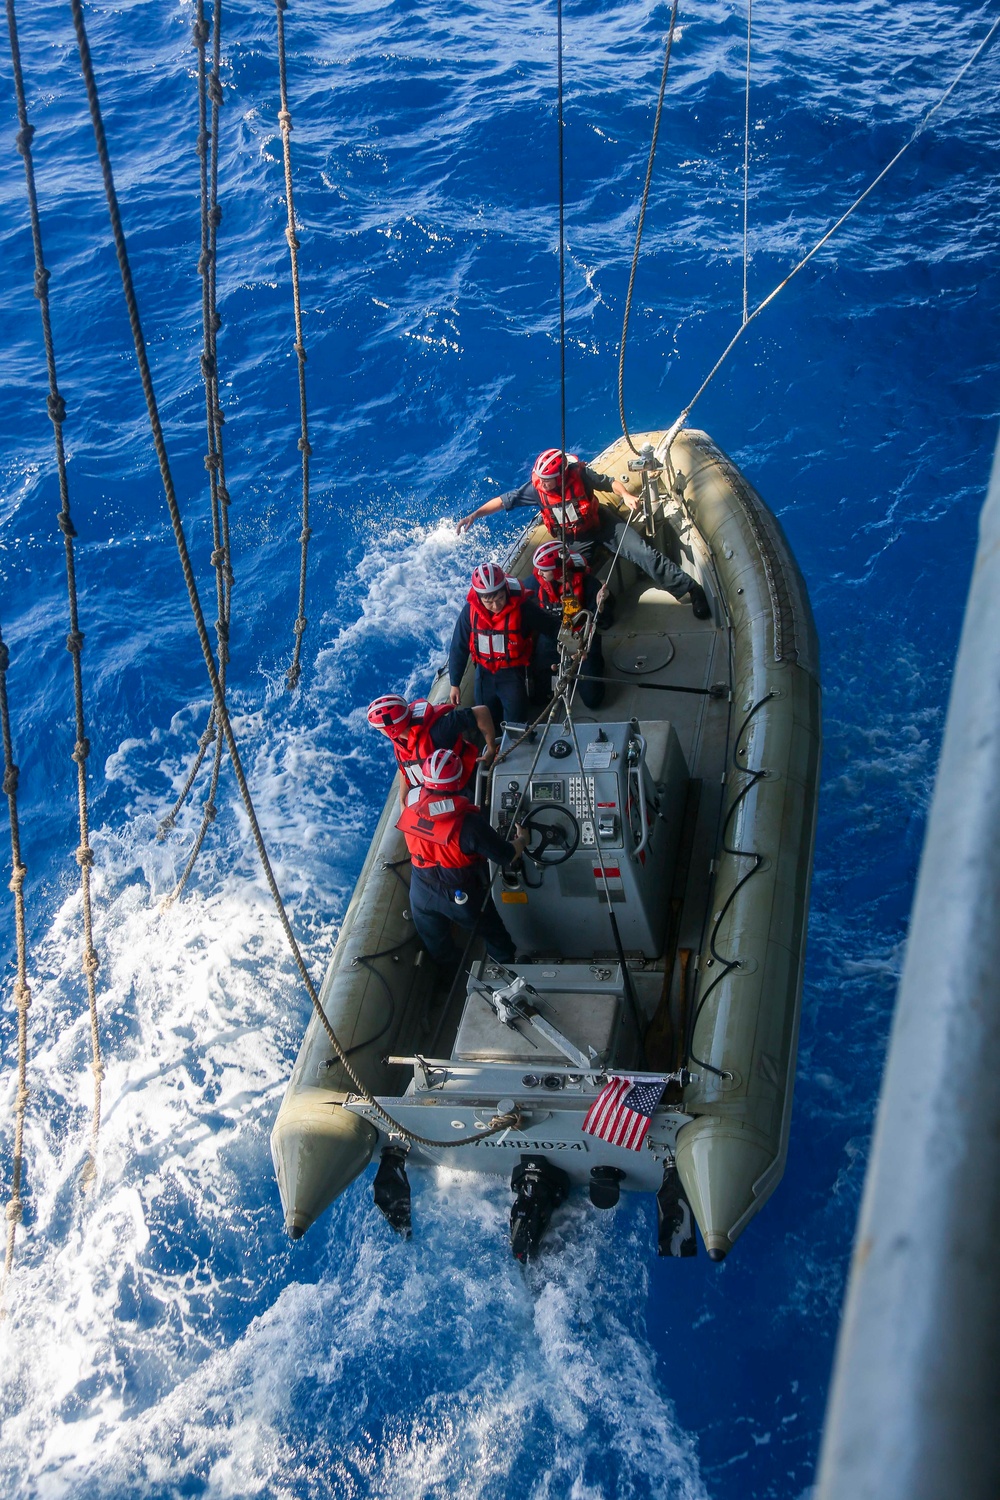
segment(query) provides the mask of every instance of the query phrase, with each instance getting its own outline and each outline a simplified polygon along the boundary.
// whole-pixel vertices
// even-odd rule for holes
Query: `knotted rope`
[[[13,758],[6,676],[9,665],[9,651],[0,634],[0,729],[3,746],[3,791],[7,798],[9,813],[11,853],[11,876],[9,887],[14,897],[17,975],[14,988],[14,1002],[17,1015],[17,1089],[15,1097],[12,1175],[10,1195],[6,1208],[7,1233],[3,1272],[0,1281],[0,1305],[7,1286],[13,1264],[17,1227],[23,1217],[22,1183],[24,1122],[29,1093],[27,1082],[27,1015],[31,1002],[31,994],[27,979],[27,948],[23,889],[26,871],[21,855],[17,799],[19,770]],[[12,0],[7,0],[8,26],[12,24]]]
[[[355,1092],[373,1109],[392,1133],[433,1149],[457,1148],[513,1127],[517,1117],[505,1116],[495,1119],[486,1130],[442,1141],[423,1136],[402,1125],[389,1114],[359,1077],[324,1011],[293,930],[272,867],[247,781],[218,673],[187,544],[160,418],[141,324],[101,110],[81,0],[70,0],[74,26],[130,326],[163,488],[189,602],[212,691],[218,724],[224,736],[260,863],[294,961],[316,1015]]]
[[[220,73],[222,0],[216,0],[213,19],[213,57],[211,74],[206,69],[206,51],[209,29],[204,12],[204,0],[198,0],[192,38],[198,53],[198,82],[201,248],[198,267],[202,282],[203,346],[201,361],[205,392],[207,448],[205,466],[209,476],[213,542],[212,563],[215,569],[217,598],[216,653],[221,690],[225,696],[228,665],[233,574],[231,563],[229,516],[230,493],[226,481],[222,431],[224,420],[219,391],[217,333],[222,321],[216,303],[217,233],[222,214],[218,198],[218,159],[219,111],[223,101]],[[200,826],[178,882],[163,904],[168,907],[179,898],[194,867],[208,830],[217,813],[216,799],[224,745],[223,737],[217,732],[214,702],[198,750],[179,798],[167,818],[161,823],[158,836],[162,838],[174,821],[194,781],[209,746],[214,740],[215,750],[211,779]],[[211,102],[211,126],[208,122],[208,98]]]
[[[79,842],[75,855],[80,871],[84,942],[81,962],[87,988],[91,1044],[91,1068],[94,1079],[90,1154],[83,1173],[83,1186],[88,1188],[96,1173],[96,1150],[100,1126],[103,1071],[95,977],[100,963],[93,941],[91,877],[94,856],[89,841],[89,819],[86,763],[91,749],[86,732],[81,657],[85,638],[79,625],[74,546],[77,533],[71,517],[63,431],[67,408],[58,388],[48,291],[50,275],[44,264],[41,229],[31,147],[34,130],[28,119],[23,75],[19,49],[14,0],[7,0],[7,15],[19,126],[17,145],[24,162],[34,258],[35,295],[39,303],[49,387],[47,410],[52,423],[61,507],[57,519],[64,540],[69,626],[66,644],[72,660],[75,725],[75,742],[71,757],[76,766]]]
[[[284,26],[284,14],[289,0],[276,0],[280,102],[279,123],[282,141],[287,219],[286,238],[289,248],[295,328],[295,352],[297,357],[300,416],[300,435],[298,444],[302,457],[302,500],[300,542],[301,550],[297,617],[294,624],[294,643],[292,659],[286,675],[287,686],[290,692],[297,686],[301,672],[300,660],[303,635],[307,625],[305,614],[308,542],[311,536],[309,507],[310,461],[312,450],[309,439],[305,368],[307,359],[303,336],[298,257],[300,245],[297,235],[294,206],[290,140],[292,120],[288,99]]]

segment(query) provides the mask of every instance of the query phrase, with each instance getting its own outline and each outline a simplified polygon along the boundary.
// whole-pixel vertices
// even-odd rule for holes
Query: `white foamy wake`
[[[126,807],[117,826],[94,833],[101,1007],[107,1071],[97,1185],[83,1198],[77,1185],[86,1150],[90,1082],[75,896],[65,900],[33,957],[32,1063],[26,1151],[29,1216],[19,1243],[8,1318],[0,1327],[0,1482],[10,1498],[145,1495],[409,1497],[702,1497],[693,1445],[677,1429],[644,1334],[649,1225],[631,1211],[600,1219],[582,1204],[562,1211],[541,1264],[524,1275],[508,1257],[506,1185],[445,1172],[414,1182],[416,1238],[398,1245],[372,1207],[368,1182],[359,1182],[300,1247],[284,1240],[266,1139],[307,1012],[248,846],[229,780],[193,885],[177,906],[160,908],[188,848],[184,834],[156,843],[156,823],[183,768],[202,710],[191,707],[165,728],[124,742],[106,768]],[[317,978],[354,880],[390,772],[374,734],[343,754],[344,726],[358,723],[357,673],[391,632],[394,682],[419,688],[450,630],[472,549],[443,528],[394,534],[361,563],[352,582],[357,618],[321,647],[313,681],[300,701],[279,697],[239,723],[260,817]],[[422,571],[428,588],[411,619],[405,598]],[[0,1107],[9,1121],[14,1082],[7,1072]]]

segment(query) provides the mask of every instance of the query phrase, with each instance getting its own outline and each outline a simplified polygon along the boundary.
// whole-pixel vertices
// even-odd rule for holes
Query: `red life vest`
[[[473,775],[480,752],[459,733],[452,744],[439,747],[432,742],[431,731],[435,723],[453,710],[450,704],[432,705],[425,700],[417,700],[410,705],[411,717],[409,723],[390,734],[398,765],[411,788],[422,785],[422,763],[438,748],[450,748],[462,759],[466,782]]]
[[[598,499],[588,490],[583,476],[584,466],[574,455],[568,455],[564,478],[565,504],[561,488],[553,493],[545,490],[541,481],[532,476],[532,484],[539,499],[543,521],[550,534],[554,537],[573,539],[586,535],[596,530],[600,522],[600,509]]]
[[[560,572],[551,580],[544,578],[536,572],[534,576],[537,587],[537,599],[540,607],[557,614],[561,609],[563,594],[563,580]],[[585,581],[589,570],[586,566],[574,567],[571,559],[567,559],[566,576],[567,589],[574,595],[581,607],[585,607]]]
[[[414,866],[422,869],[438,867],[446,869],[461,869],[483,863],[480,855],[467,855],[461,850],[459,841],[462,825],[467,814],[475,810],[475,804],[463,797],[432,791],[424,787],[412,802],[408,802],[396,826],[403,834]]]
[[[520,582],[515,579],[508,579],[508,597],[505,606],[496,614],[487,613],[475,591],[470,589],[467,598],[470,609],[471,626],[469,647],[471,655],[476,664],[492,673],[506,668],[519,668],[527,666],[532,656],[533,642],[531,635],[524,631],[521,619],[521,607],[525,592]]]

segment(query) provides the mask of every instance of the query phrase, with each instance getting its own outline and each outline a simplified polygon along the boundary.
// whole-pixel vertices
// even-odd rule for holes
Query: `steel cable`
[[[922,134],[931,119],[942,107],[965,75],[986,49],[1000,27],[999,17],[938,99],[922,116],[903,145],[841,215],[763,300],[747,315],[695,393],[670,428],[665,440],[667,451],[673,439],[685,424],[694,406],[712,382],[742,338],[748,328],[854,213]]]
[[[138,309],[86,29],[81,0],[70,0],[71,10],[127,310],[154,445],[184,581],[215,704],[218,723],[224,735],[262,869],[295,964],[322,1027],[356,1091],[394,1133],[433,1149],[457,1148],[511,1127],[516,1119],[504,1116],[476,1134],[440,1141],[417,1134],[392,1118],[355,1072],[321,1004],[293,930],[272,867],[247,781],[221,686],[187,544],[160,418]]]
[[[14,0],[7,0],[6,7],[19,127],[17,146],[24,162],[34,260],[35,295],[39,303],[48,380],[47,411],[52,424],[61,507],[57,519],[64,541],[69,627],[66,644],[72,660],[75,731],[75,742],[71,757],[76,766],[79,842],[75,854],[80,871],[83,930],[82,967],[87,988],[92,1070],[94,1081],[90,1154],[83,1172],[82,1185],[88,1188],[96,1173],[96,1148],[100,1129],[103,1073],[96,988],[99,959],[94,946],[91,883],[93,852],[89,840],[89,814],[86,764],[91,750],[86,731],[81,656],[85,638],[79,626],[74,544],[77,533],[71,516],[65,453],[62,430],[67,410],[58,386],[48,291],[50,273],[45,267],[31,144],[35,132],[28,119],[18,37]]]
[[[752,0],[748,0],[745,83],[745,107],[743,221],[743,322],[747,322],[748,308],[748,219],[749,189],[750,94],[751,74],[752,10]]]
[[[633,454],[639,455],[630,436],[625,413],[624,398],[624,374],[628,328],[646,211],[651,184],[662,114],[665,91],[675,30],[678,6],[678,0],[673,0],[665,51],[646,173],[637,226],[624,312],[619,358],[618,379],[619,413],[623,434]]]

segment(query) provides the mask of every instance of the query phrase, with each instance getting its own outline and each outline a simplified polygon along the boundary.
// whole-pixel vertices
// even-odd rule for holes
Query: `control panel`
[[[671,880],[686,796],[688,773],[675,730],[665,721],[647,724],[635,722],[578,725],[575,743],[571,729],[555,724],[536,731],[509,753],[493,780],[490,811],[493,824],[510,837],[515,816],[531,836],[521,872],[503,876],[495,888],[502,917],[520,952],[585,958],[614,949],[610,923],[600,913],[612,905],[625,951],[658,957],[665,941]]]

